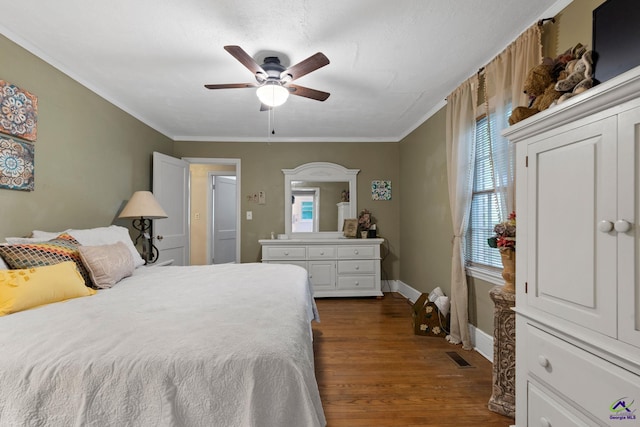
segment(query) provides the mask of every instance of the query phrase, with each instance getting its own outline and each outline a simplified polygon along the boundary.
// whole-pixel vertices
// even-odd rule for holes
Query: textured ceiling
[[[226,141],[399,141],[444,104],[444,98],[462,81],[497,54],[537,19],[558,13],[570,0],[395,0],[283,0],[276,2],[249,0],[54,0],[1,0],[0,29],[1,33],[168,137],[179,140]],[[285,65],[293,65],[320,50],[332,63],[297,80],[296,84],[332,93],[325,103],[291,95],[286,104],[275,109],[273,117],[260,111],[255,89],[206,90],[204,83],[235,83],[254,82],[254,75],[223,49],[223,45],[238,45],[261,63],[266,55],[279,56]]]

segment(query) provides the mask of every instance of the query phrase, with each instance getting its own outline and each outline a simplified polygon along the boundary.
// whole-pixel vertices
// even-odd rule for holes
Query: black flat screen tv
[[[596,82],[604,82],[622,73],[640,65],[640,0],[608,0],[593,10],[593,23],[592,48],[594,52],[594,73]]]

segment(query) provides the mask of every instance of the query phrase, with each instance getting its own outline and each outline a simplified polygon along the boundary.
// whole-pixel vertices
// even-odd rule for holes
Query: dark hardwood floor
[[[387,293],[384,298],[316,299],[322,322],[313,324],[316,373],[328,427],[427,426],[489,426],[504,427],[513,424],[513,420],[488,410],[486,406],[491,395],[492,379],[492,364],[476,351],[467,351],[446,342],[444,338],[418,336],[413,334],[411,320],[410,303],[399,294]],[[460,368],[446,353],[455,351],[473,367]]]

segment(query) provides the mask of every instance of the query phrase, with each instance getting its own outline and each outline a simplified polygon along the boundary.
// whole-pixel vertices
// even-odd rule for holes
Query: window
[[[301,204],[301,219],[304,220],[313,220],[313,201],[302,201]]]
[[[485,266],[501,268],[502,264],[499,251],[488,246],[487,239],[493,235],[493,227],[504,219],[500,218],[498,202],[493,180],[494,167],[513,167],[509,164],[499,165],[494,165],[491,150],[491,140],[498,138],[497,131],[498,126],[494,117],[485,115],[479,118],[476,123],[476,155],[474,171],[472,201],[466,240],[466,260],[468,266]],[[510,116],[510,107],[506,115]],[[489,135],[489,129],[491,133],[491,139]]]

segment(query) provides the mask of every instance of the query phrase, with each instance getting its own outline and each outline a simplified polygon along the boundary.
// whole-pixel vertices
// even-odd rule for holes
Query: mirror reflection
[[[349,181],[324,182],[312,181],[291,181],[291,232],[296,233],[335,231],[341,231],[344,215],[340,215],[340,211],[348,210]]]
[[[344,219],[357,217],[357,179],[358,169],[348,169],[338,164],[326,162],[313,162],[300,165],[293,169],[282,169],[284,176],[284,187],[285,195],[284,202],[285,234],[307,238],[343,238],[342,230]]]

